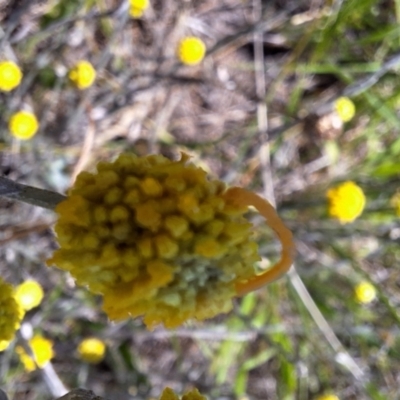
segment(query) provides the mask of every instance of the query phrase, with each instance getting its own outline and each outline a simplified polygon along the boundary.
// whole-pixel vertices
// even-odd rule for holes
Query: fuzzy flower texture
[[[0,342],[7,342],[13,339],[15,332],[19,327],[24,314],[17,302],[14,295],[14,289],[12,285],[4,281],[0,277]]]
[[[86,286],[93,292],[104,296],[103,309],[111,319],[117,320],[144,315],[144,322],[150,328],[160,323],[171,329],[192,318],[202,320],[230,310],[232,297],[259,287],[261,283],[255,278],[254,263],[259,260],[257,245],[251,238],[251,225],[243,216],[249,207],[238,200],[242,192],[226,191],[223,182],[208,179],[205,171],[187,162],[188,157],[183,154],[180,161],[172,161],[160,155],[137,157],[131,154],[123,154],[113,163],[99,162],[96,173],[82,172],[78,177],[66,200],[60,203],[56,208],[59,218],[55,228],[60,246],[48,263],[70,272],[78,284]],[[279,268],[274,270],[267,280],[275,279],[288,269],[291,255],[285,253],[282,257]],[[284,232],[287,237],[283,246],[286,250],[291,244],[291,236]],[[256,201],[266,202],[254,194]]]

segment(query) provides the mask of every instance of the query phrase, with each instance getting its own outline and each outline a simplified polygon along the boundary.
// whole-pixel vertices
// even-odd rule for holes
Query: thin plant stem
[[[0,176],[0,196],[5,197],[9,199],[16,200],[51,210],[54,210],[57,205],[67,197],[59,193],[22,184],[16,182],[7,178]]]

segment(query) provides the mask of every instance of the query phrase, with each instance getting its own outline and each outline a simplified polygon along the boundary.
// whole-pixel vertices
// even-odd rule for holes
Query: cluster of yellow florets
[[[328,190],[327,194],[328,202],[329,202],[328,211],[329,215],[339,220],[343,224],[354,221],[359,216],[360,216],[364,208],[366,201],[365,195],[360,187],[351,181],[347,181],[336,187]]]
[[[28,311],[38,306],[41,302],[43,298],[44,293],[42,288],[38,282],[31,280],[27,280],[22,283],[16,287],[12,289],[12,296],[17,304],[18,316],[18,322],[14,331],[19,328],[20,323],[24,317],[26,311]],[[0,352],[8,348],[8,347],[14,338],[14,334],[8,339],[0,339]],[[2,305],[0,300],[0,315],[5,315],[7,312],[7,306],[3,309]],[[5,296],[10,291],[7,289],[3,292]],[[0,324],[0,338],[2,337],[1,332],[2,332],[1,323]],[[1,284],[0,286],[0,292],[2,291]],[[5,285],[12,286],[7,284]],[[0,296],[1,299],[1,293]]]
[[[24,314],[21,308],[18,304],[15,298],[14,293],[14,289],[11,284],[9,284],[0,278],[0,343],[6,343],[13,339],[16,331],[19,327]]]
[[[256,243],[250,239],[251,224],[242,217],[248,208],[234,205],[232,201],[224,198],[224,184],[216,180],[208,180],[206,172],[192,164],[187,164],[187,157],[183,155],[181,161],[172,161],[160,155],[155,155],[139,158],[131,154],[121,154],[114,163],[100,162],[95,173],[82,172],[79,176],[67,199],[57,206],[56,211],[60,216],[55,227],[60,248],[48,262],[70,272],[80,285],[86,285],[92,292],[104,295],[104,309],[111,319],[120,319],[142,315],[147,326],[163,323],[167,327],[174,327],[191,318],[204,319],[231,309],[231,300],[235,295],[235,282],[254,276],[253,264],[259,259]]]

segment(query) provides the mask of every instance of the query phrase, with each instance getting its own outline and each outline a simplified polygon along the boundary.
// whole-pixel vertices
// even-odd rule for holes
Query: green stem
[[[44,208],[54,210],[58,203],[66,199],[66,196],[62,195],[58,193],[47,190],[37,188],[15,182],[7,178],[0,176],[0,195],[9,199],[21,201],[30,204]]]

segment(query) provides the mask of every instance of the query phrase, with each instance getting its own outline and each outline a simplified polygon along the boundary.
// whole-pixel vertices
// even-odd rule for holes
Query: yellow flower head
[[[316,400],[340,400],[338,396],[331,394],[327,394],[329,395],[323,395],[316,398]]]
[[[223,182],[208,179],[205,171],[187,162],[187,156],[183,155],[180,161],[172,161],[160,155],[137,157],[131,154],[123,154],[113,163],[99,162],[96,173],[83,172],[79,175],[67,198],[55,208],[59,216],[55,229],[60,247],[48,262],[70,272],[78,283],[103,296],[104,302],[103,308],[111,319],[121,319],[143,315],[145,324],[150,327],[162,322],[166,327],[175,327],[190,318],[205,319],[230,310],[232,297],[253,290],[284,273],[291,263],[291,234],[283,225],[272,207],[263,199],[242,189],[232,188],[226,191]],[[257,245],[251,238],[251,225],[243,216],[250,204],[261,210],[265,207],[275,229],[283,242],[284,249],[281,261],[267,275],[255,276],[254,263],[259,260]]]
[[[396,208],[395,209],[396,214],[400,217],[400,191],[398,191],[391,199],[390,204],[391,202],[392,207]]]
[[[171,389],[167,387],[163,391],[159,400],[207,400],[205,396],[202,396],[200,392],[196,389],[194,389],[185,393],[181,398]]]
[[[206,51],[206,47],[204,43],[200,38],[196,37],[186,37],[180,41],[178,48],[178,57],[180,61],[184,64],[189,65],[195,65],[201,62],[205,55]]]
[[[363,304],[367,304],[373,301],[376,297],[376,290],[374,286],[370,283],[367,281],[361,281],[355,288],[355,296],[358,302],[359,302]]]
[[[69,78],[77,88],[82,90],[87,88],[91,86],[94,82],[96,77],[96,71],[90,62],[86,61],[79,61],[69,72]]]
[[[0,63],[0,90],[7,92],[12,90],[17,87],[20,83],[22,79],[22,73],[18,65],[11,61],[4,61]]]
[[[26,371],[30,372],[35,370],[37,365],[39,368],[43,368],[54,356],[53,347],[53,342],[39,335],[35,335],[29,342],[34,359],[29,355],[25,351],[21,346],[16,346],[16,351],[19,356],[21,361],[24,365]]]
[[[23,310],[28,311],[36,307],[40,304],[42,300],[44,295],[43,290],[40,284],[33,280],[27,280],[21,284],[16,287],[15,292],[15,296],[16,300]]]
[[[14,290],[11,284],[6,283],[5,281],[0,278],[0,341],[9,341],[14,338],[15,332],[20,326],[20,322],[23,317],[23,312],[16,301],[14,295]]]
[[[366,201],[365,195],[360,187],[351,181],[347,181],[338,186],[327,191],[328,204],[328,212],[330,216],[338,219],[343,224],[354,221],[359,216],[360,216],[364,208]]]
[[[96,338],[88,338],[81,341],[78,347],[78,352],[81,359],[86,362],[96,364],[102,361],[104,357],[105,353],[106,347],[105,343],[101,340]]]
[[[131,0],[129,1],[130,7],[130,16],[133,18],[139,18],[143,15],[145,10],[149,7],[149,0]]]
[[[25,111],[19,111],[21,112],[14,113],[11,117],[9,123],[9,129],[12,135],[18,139],[23,140],[27,140],[33,137],[36,133],[39,127],[38,121],[36,117],[33,113]]]
[[[349,121],[354,117],[355,113],[355,106],[351,99],[347,97],[340,97],[334,102],[334,107],[339,117],[343,122],[347,122]]]

